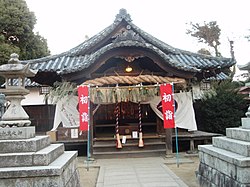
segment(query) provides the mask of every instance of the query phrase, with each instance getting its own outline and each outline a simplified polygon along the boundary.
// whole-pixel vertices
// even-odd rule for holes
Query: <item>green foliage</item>
[[[33,31],[36,20],[34,13],[30,12],[25,1],[23,0],[0,0],[0,46],[1,52],[0,61],[0,65],[8,62],[10,53],[18,53],[21,60],[38,58],[49,55],[49,49],[48,51],[47,41],[41,36],[37,33],[34,33]]]
[[[5,39],[4,35],[0,34],[0,65],[5,64],[10,59],[10,55],[11,53],[15,53],[19,54],[20,52],[19,48],[15,46],[10,43],[5,43]],[[0,85],[1,85],[5,82],[4,78],[0,76]]]
[[[194,37],[198,39],[199,42],[207,44],[215,50],[215,56],[219,57],[220,56],[221,56],[220,52],[218,51],[218,47],[220,44],[220,36],[221,30],[217,24],[217,22],[216,21],[212,21],[208,23],[204,22],[203,26],[198,23],[190,23],[191,29],[187,29],[187,34],[189,34]]]
[[[224,134],[227,127],[236,127],[241,126],[241,117],[243,117],[247,109],[247,103],[244,98],[245,96],[238,93],[237,84],[230,82],[222,82],[222,83],[214,85],[215,88],[213,92],[212,91],[205,95],[200,104],[200,117],[203,128],[202,130],[207,130],[205,131]]]
[[[21,55],[25,56],[25,59],[31,59],[38,58],[49,55],[50,53],[47,46],[47,40],[41,36],[40,37],[39,33],[34,34],[36,35],[31,36],[27,42],[26,41],[25,47],[23,46],[22,48]]]
[[[8,62],[11,53],[15,53],[19,54],[20,53],[20,49],[14,45],[8,42],[5,42],[5,38],[4,35],[0,34],[0,65],[5,63]]]

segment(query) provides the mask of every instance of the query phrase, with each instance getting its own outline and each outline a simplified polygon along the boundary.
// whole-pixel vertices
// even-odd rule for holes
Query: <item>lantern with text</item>
[[[89,90],[88,86],[79,86],[78,89],[78,99],[79,107],[80,123],[80,129],[81,131],[85,131],[88,130],[89,116],[89,94],[88,90]]]
[[[160,87],[160,94],[162,102],[162,110],[164,121],[164,128],[175,128],[174,113],[174,103],[173,92],[173,88],[172,84],[162,84]]]

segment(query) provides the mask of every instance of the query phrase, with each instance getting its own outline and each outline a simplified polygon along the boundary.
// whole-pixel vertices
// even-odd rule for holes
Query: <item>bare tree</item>
[[[194,23],[190,22],[191,29],[187,29],[187,34],[189,34],[192,36],[197,38],[199,42],[204,43],[211,47],[215,50],[215,56],[220,57],[221,55],[221,54],[218,50],[218,46],[221,44],[219,40],[220,40],[221,29],[220,29],[216,21],[212,21],[208,23],[204,22],[204,24],[202,25],[198,23]]]
[[[212,56],[211,55],[210,51],[204,48],[200,48],[202,49],[198,50],[198,53],[208,55]]]

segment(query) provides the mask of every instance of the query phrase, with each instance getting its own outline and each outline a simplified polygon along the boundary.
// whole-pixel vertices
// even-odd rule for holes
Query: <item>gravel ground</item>
[[[96,162],[97,161],[90,162],[89,166],[86,161],[86,157],[78,157],[78,169],[80,177],[81,186],[84,187],[93,187],[97,186],[94,184],[96,184],[99,172],[99,167]]]
[[[194,156],[196,157],[190,157],[186,158],[191,161],[190,162],[186,162],[182,163],[179,164],[179,167],[177,167],[177,164],[166,164],[168,168],[172,170],[177,176],[181,178],[182,181],[190,187],[199,187],[199,185],[196,178],[195,171],[197,171],[199,166],[199,160],[198,156]]]
[[[93,167],[89,168],[89,171],[86,170],[88,169],[81,167],[79,167],[78,170],[80,174],[80,181],[82,185],[80,186],[85,187],[95,187],[95,186],[97,179],[99,171],[99,168],[97,167]]]

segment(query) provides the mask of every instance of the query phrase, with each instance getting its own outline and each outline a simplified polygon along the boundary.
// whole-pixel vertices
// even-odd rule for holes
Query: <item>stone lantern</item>
[[[34,77],[37,72],[29,68],[29,64],[24,65],[19,62],[17,54],[12,54],[8,64],[0,65],[0,75],[5,78],[5,89],[0,89],[0,100],[4,93],[7,99],[10,103],[0,122],[0,186],[51,186],[73,186],[80,187],[80,181],[76,164],[77,155],[77,151],[64,151],[64,144],[50,144],[50,139],[48,135],[38,136],[35,135],[35,126],[29,126],[31,123],[27,114],[21,106],[21,100],[30,92],[25,87],[25,77]]]
[[[0,93],[1,93],[5,94],[6,98],[6,100],[10,102],[10,104],[7,109],[5,113],[3,114],[2,119],[0,122],[0,126],[2,127],[11,126],[9,127],[15,126],[20,127],[24,126],[28,126],[32,123],[29,119],[29,117],[21,105],[21,100],[25,98],[25,97],[29,92],[29,90],[25,89],[25,78],[28,77],[33,77],[36,75],[37,71],[29,69],[30,64],[26,64],[26,65],[21,64],[18,58],[19,57],[18,55],[14,53],[15,54],[11,54],[10,59],[7,64],[1,65],[0,68],[0,75],[4,77],[5,79],[5,89],[0,89]]]

